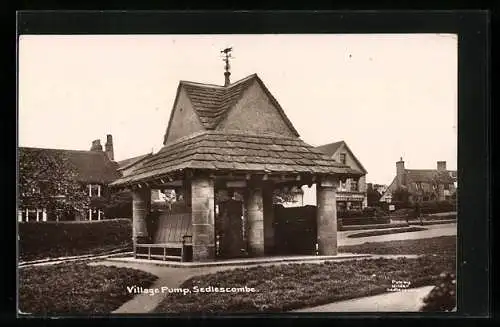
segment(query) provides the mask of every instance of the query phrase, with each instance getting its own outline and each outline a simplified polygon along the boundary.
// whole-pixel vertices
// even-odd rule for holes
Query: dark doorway
[[[243,202],[233,199],[229,199],[218,204],[218,212],[215,224],[216,238],[218,242],[217,253],[217,257],[226,259],[242,257],[244,255],[245,245],[243,235],[243,226],[242,222],[243,210]]]

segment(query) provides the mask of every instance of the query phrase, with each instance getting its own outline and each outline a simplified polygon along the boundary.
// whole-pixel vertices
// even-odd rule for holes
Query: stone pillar
[[[337,255],[337,221],[336,198],[336,192],[338,181],[332,178],[321,181],[317,187],[317,239],[319,254],[322,255]]]
[[[144,188],[137,189],[132,192],[133,204],[133,235],[134,243],[143,243],[147,242],[148,236],[146,218],[150,211],[151,199],[151,194],[149,188],[143,187]]]
[[[215,259],[215,236],[214,215],[215,211],[214,202],[214,183],[213,179],[198,177],[191,181],[191,191],[192,227],[193,233],[192,237],[193,245],[193,262],[211,261]]]
[[[267,185],[263,191],[263,199],[264,221],[264,245],[266,254],[272,254],[274,250],[275,243],[274,222],[273,192],[273,185]]]
[[[265,252],[264,247],[265,242],[264,235],[264,214],[262,190],[261,188],[252,187],[248,189],[248,194],[246,198],[246,204],[248,240],[248,250],[251,256],[263,256]]]

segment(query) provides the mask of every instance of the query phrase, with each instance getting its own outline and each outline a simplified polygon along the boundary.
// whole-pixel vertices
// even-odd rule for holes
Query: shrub
[[[423,300],[424,304],[420,311],[427,312],[433,312],[452,311],[456,306],[456,278],[454,274],[449,272],[443,272],[439,277],[438,281],[435,286],[427,296]]]
[[[456,202],[454,201],[428,201],[418,204],[420,205],[420,209],[422,214],[428,214],[446,212],[451,212],[456,211]]]
[[[127,219],[114,219],[116,220],[57,222],[24,222],[19,224],[19,251],[21,260],[32,260],[47,257],[53,257],[79,255],[92,253],[96,250],[101,249],[108,250],[120,247],[130,246],[132,241],[132,230],[131,221]]]
[[[361,225],[382,224],[390,224],[390,219],[387,215],[386,217],[357,217],[341,218],[338,220],[340,225],[346,226],[353,225]]]

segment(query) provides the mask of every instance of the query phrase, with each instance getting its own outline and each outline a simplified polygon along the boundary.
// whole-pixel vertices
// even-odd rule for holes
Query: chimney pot
[[[437,170],[440,171],[444,171],[448,170],[446,168],[446,161],[437,161]]]
[[[90,151],[103,151],[102,146],[99,139],[92,141],[92,145]]]
[[[105,151],[108,157],[111,161],[114,161],[114,152],[112,136],[113,135],[109,134],[107,136],[107,140],[105,146]]]

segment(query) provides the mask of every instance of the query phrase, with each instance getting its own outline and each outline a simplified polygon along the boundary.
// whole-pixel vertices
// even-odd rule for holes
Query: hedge
[[[19,223],[19,254],[21,260],[32,260],[53,257],[70,256],[88,254],[124,247],[131,247],[132,241],[132,222],[128,219],[115,219],[111,220],[89,221],[53,222],[23,222]]]
[[[382,224],[390,224],[390,219],[389,215],[384,217],[366,217],[344,218],[339,218],[338,220],[339,224],[344,226],[353,225],[361,225]]]

